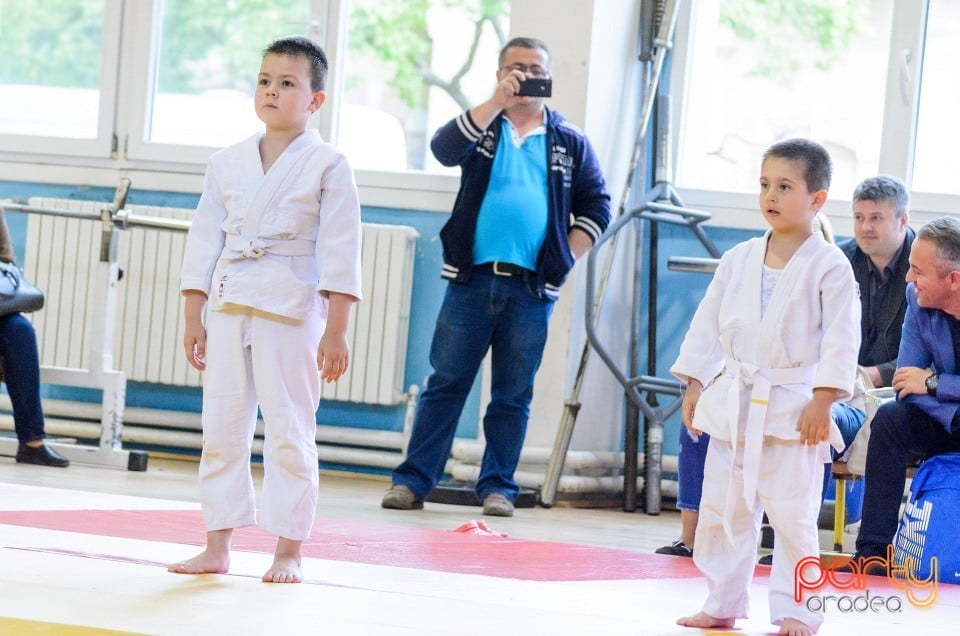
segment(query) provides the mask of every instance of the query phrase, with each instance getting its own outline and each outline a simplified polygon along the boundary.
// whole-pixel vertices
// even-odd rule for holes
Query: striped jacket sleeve
[[[482,135],[484,131],[475,124],[467,111],[462,113],[437,130],[431,141],[431,150],[438,161],[445,166],[451,166],[460,165],[467,158]]]
[[[572,210],[574,217],[573,227],[581,230],[588,234],[595,244],[610,222],[611,214],[611,200],[599,162],[594,150],[587,139],[583,136],[583,146],[579,168],[574,176],[572,198]]]

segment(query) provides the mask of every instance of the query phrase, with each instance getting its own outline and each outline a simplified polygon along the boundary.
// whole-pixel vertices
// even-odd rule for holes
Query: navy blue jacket
[[[954,347],[953,321],[941,310],[919,307],[913,283],[906,288],[907,307],[899,350],[898,367],[932,368],[939,376],[936,397],[926,394],[909,394],[904,400],[915,405],[943,426],[950,433],[953,420],[960,405],[960,362],[956,358]]]
[[[559,289],[574,263],[568,240],[568,233],[573,226],[585,232],[596,242],[610,221],[610,199],[596,155],[585,135],[556,112],[546,109],[546,138],[548,177],[548,225],[546,237],[538,257],[536,274],[538,291],[549,298],[556,299]],[[464,112],[440,128],[431,139],[431,148],[438,161],[445,166],[459,165],[461,169],[461,184],[451,216],[440,232],[444,261],[442,276],[457,282],[469,281],[473,261],[473,247],[478,216],[489,183],[494,158],[502,128],[502,114],[497,117],[486,130],[481,130],[473,121],[468,112]]]

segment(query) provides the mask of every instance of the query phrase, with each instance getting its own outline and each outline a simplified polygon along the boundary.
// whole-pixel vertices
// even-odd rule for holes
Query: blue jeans
[[[680,431],[680,447],[678,459],[678,488],[677,509],[699,512],[706,454],[710,438],[708,434],[702,434],[698,439],[693,436],[681,424]],[[865,420],[866,414],[845,404],[837,403],[832,405],[831,415],[841,432],[846,447],[853,441]],[[825,477],[821,500],[832,478],[830,464],[824,464]],[[834,450],[834,457],[840,455]]]
[[[913,404],[898,400],[882,404],[873,419],[865,466],[865,492],[861,527],[856,544],[858,552],[885,555],[886,546],[892,542],[898,526],[900,506],[906,481],[905,473],[909,462],[941,454],[960,451],[960,429],[949,434],[942,425]]]
[[[2,358],[3,380],[6,384],[12,407],[15,430],[20,443],[24,443],[44,439],[44,423],[39,390],[39,359],[35,332],[31,323],[20,313],[0,317],[0,358]]]
[[[844,444],[844,450],[831,449],[833,459],[839,458],[851,444],[862,427],[866,417],[866,413],[845,403],[833,403],[832,408],[832,417],[840,430]],[[845,524],[853,523],[861,519],[865,479],[846,483],[847,491],[845,501]],[[821,503],[825,500],[828,489],[832,486],[835,492],[837,485],[832,475],[832,463],[824,464],[824,472],[823,489],[821,495]]]
[[[705,460],[710,438],[708,434],[704,433],[697,437],[692,434],[681,423],[680,430],[680,441],[678,457],[678,486],[677,509],[698,512],[702,493]]]
[[[542,358],[553,301],[539,296],[526,276],[502,277],[482,268],[474,268],[469,283],[449,283],[438,317],[430,353],[430,361],[434,370],[420,399],[406,458],[393,472],[393,485],[405,485],[422,501],[441,479],[452,445],[459,417],[487,350],[492,349],[491,398],[483,420],[486,445],[475,493],[481,501],[487,494],[500,493],[513,500],[519,491],[513,477],[523,445],[532,397],[534,377]]]

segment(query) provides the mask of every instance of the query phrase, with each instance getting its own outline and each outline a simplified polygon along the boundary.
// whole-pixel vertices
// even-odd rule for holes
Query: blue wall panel
[[[367,207],[362,210],[363,222],[407,225],[416,229],[420,235],[416,250],[408,350],[405,372],[404,391],[412,384],[423,386],[424,380],[431,370],[429,363],[429,348],[436,316],[447,284],[440,276],[442,255],[438,234],[448,215],[438,213]],[[389,407],[330,401],[323,401],[318,416],[319,423],[384,430],[402,430],[406,406]],[[152,408],[173,408],[200,412],[200,390],[141,383],[129,383],[126,403],[130,406]],[[114,193],[112,188],[93,188],[0,181],[0,198],[26,198],[37,196],[112,202]],[[200,196],[191,194],[130,190],[128,204],[194,208]],[[477,436],[480,395],[478,379],[464,409],[458,429],[458,435],[469,437]],[[9,211],[4,215],[9,225],[16,253],[22,256],[26,238],[27,215]],[[65,387],[44,387],[45,397],[99,401],[98,392]]]
[[[410,324],[404,388],[414,384],[422,386],[431,370],[428,359],[433,327],[447,283],[440,278],[442,255],[438,234],[448,215],[443,214],[365,206],[362,212],[364,222],[410,225],[420,233],[416,251]],[[667,260],[670,256],[709,256],[696,237],[684,227],[662,224],[659,229],[658,257],[659,293],[657,312],[657,377],[667,377],[691,318],[710,281],[709,275],[668,271]],[[388,407],[326,401],[321,404],[318,421],[325,424],[398,431],[402,429],[406,407]],[[129,406],[156,408],[175,408],[200,411],[199,390],[131,382],[127,397]],[[5,182],[0,181],[0,197],[24,198],[38,196],[112,201],[113,189]],[[198,195],[132,190],[128,199],[129,204],[154,205],[191,208],[197,204]],[[476,437],[480,396],[478,380],[464,410],[458,429],[459,436]],[[709,227],[707,233],[721,251],[758,234],[756,231]],[[17,254],[23,254],[26,230],[26,215],[8,212],[7,217]],[[45,387],[45,396],[99,401],[95,392],[63,387]],[[667,423],[664,453],[676,454],[681,424],[676,414]],[[648,312],[645,298],[642,306],[639,360],[646,361]],[[648,262],[643,264],[643,295],[647,295]],[[650,235],[645,221],[644,236]]]

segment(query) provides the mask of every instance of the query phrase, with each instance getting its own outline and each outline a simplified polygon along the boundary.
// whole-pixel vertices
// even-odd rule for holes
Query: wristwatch
[[[938,375],[935,371],[925,378],[925,383],[926,389],[928,394],[935,397],[937,392],[938,380]]]

